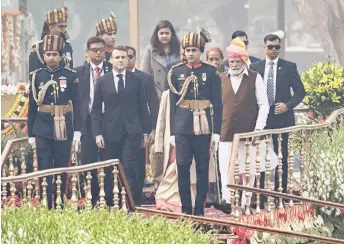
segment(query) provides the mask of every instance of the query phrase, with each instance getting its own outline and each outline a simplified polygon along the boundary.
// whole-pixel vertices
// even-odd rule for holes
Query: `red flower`
[[[79,199],[78,202],[78,207],[79,209],[83,208],[85,200],[85,198],[81,198],[83,199]]]
[[[344,209],[340,209],[341,214],[344,214]]]
[[[325,122],[323,119],[319,121],[320,124],[324,124]]]
[[[25,91],[25,85],[24,84],[20,84],[18,87],[18,90],[21,91]]]
[[[313,112],[311,111],[310,110],[307,114],[308,119],[309,118],[313,118]]]

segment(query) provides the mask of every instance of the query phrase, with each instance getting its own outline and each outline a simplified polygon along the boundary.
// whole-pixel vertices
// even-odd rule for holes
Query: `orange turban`
[[[228,59],[235,58],[240,58],[246,63],[247,63],[249,56],[249,55],[246,49],[245,48],[245,44],[241,39],[237,37],[238,38],[233,39],[230,44],[226,49],[226,52]]]

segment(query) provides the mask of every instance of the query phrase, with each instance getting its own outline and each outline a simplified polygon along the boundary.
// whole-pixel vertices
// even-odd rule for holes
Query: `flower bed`
[[[324,131],[314,132],[308,137],[306,147],[306,159],[303,174],[303,196],[321,200],[339,203],[344,203],[344,125],[340,124],[335,127]],[[315,206],[317,212],[322,215],[326,223],[327,222],[332,223],[334,237],[344,239],[344,210]]]

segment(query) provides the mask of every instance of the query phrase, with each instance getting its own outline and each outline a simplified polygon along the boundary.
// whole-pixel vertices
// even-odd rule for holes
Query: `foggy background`
[[[139,0],[140,28],[140,55],[142,56],[145,46],[149,45],[149,40],[158,21],[166,19],[172,22],[180,39],[186,31],[199,31],[201,26],[207,29],[212,37],[212,42],[206,47],[217,46],[224,50],[229,43],[233,32],[240,29],[246,31],[249,41],[249,53],[260,58],[264,58],[263,41],[264,36],[271,32],[285,30],[285,37],[282,42],[281,57],[297,63],[300,74],[307,69],[315,61],[326,61],[327,56],[344,57],[344,13],[344,0],[310,0],[306,1],[292,0],[205,0]],[[15,3],[22,13],[22,28],[20,57],[21,67],[18,76],[19,82],[26,81],[28,77],[26,73],[28,64],[28,56],[32,45],[39,40],[47,11],[54,8],[61,8],[65,4],[68,8],[68,24],[67,29],[74,52],[74,67],[78,66],[84,63],[85,47],[87,39],[95,34],[96,23],[102,18],[110,16],[110,11],[115,12],[118,23],[118,28],[116,45],[129,45],[129,0],[54,0],[3,0],[2,8]],[[336,27],[331,29],[331,25]]]

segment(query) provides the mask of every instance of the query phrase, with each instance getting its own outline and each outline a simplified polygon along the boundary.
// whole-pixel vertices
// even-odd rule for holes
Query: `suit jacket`
[[[274,113],[275,107],[274,105],[270,107],[269,115],[267,120],[267,124],[266,128],[270,128],[270,129],[287,127],[295,125],[295,121],[293,109],[295,107],[300,103],[301,103],[305,95],[305,91],[295,63],[279,58],[277,65],[276,84],[275,99],[275,103],[283,103],[287,105],[288,111],[284,113],[277,115]],[[257,72],[264,78],[266,59],[251,64],[250,69],[251,69]],[[292,88],[294,93],[292,96],[290,88]]]
[[[143,138],[143,134],[148,134],[150,130],[150,124],[149,115],[144,88],[144,83],[132,72],[126,70],[125,85],[125,90],[123,95],[118,94],[115,85],[113,73],[111,72],[99,77],[96,85],[91,115],[92,132],[94,137],[101,135],[104,137],[105,142],[121,142],[124,135],[128,135],[134,138],[139,137]],[[101,125],[102,103],[105,105],[105,111],[103,115],[103,130]]]
[[[153,77],[153,78],[160,97],[162,93],[164,90],[164,85],[165,77],[167,72],[166,67],[168,65],[167,61],[165,57],[160,55],[153,49],[151,45],[148,45],[145,49],[142,60],[141,67],[142,71]],[[180,56],[173,55],[171,58],[170,63],[173,63],[180,60]]]
[[[157,120],[159,109],[159,100],[157,92],[155,86],[154,82],[151,76],[148,75],[142,71],[137,69],[135,69],[135,74],[144,82],[145,92],[150,114],[150,120],[151,130],[155,130],[157,122]]]
[[[80,82],[79,86],[80,94],[84,96],[81,96],[81,124],[82,134],[84,134],[87,132],[85,131],[86,121],[89,113],[90,93],[90,63],[86,63],[82,65],[75,68],[75,70],[77,73]],[[104,74],[106,74],[108,70],[104,68]],[[105,66],[105,62],[103,65]]]
[[[260,59],[254,56],[249,56],[249,58],[251,62],[251,64],[256,63],[254,62],[260,61]],[[228,67],[229,67],[229,63],[228,59],[226,59],[223,64]]]

